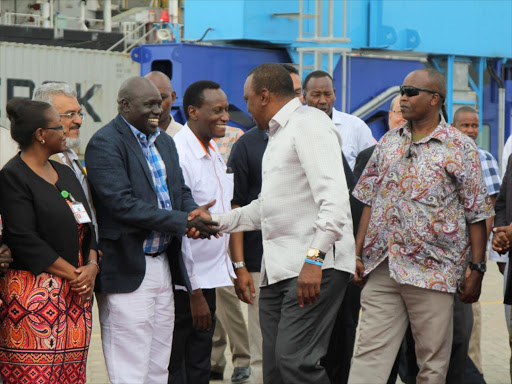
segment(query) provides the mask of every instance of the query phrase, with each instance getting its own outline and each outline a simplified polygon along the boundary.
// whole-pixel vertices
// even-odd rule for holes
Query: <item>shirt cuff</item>
[[[315,234],[313,239],[310,245],[310,248],[317,249],[326,254],[330,251],[333,245],[336,240],[336,236],[332,233],[326,232],[321,232],[317,231]]]
[[[193,291],[200,288],[199,282],[196,275],[192,275],[188,277],[191,285],[192,291]]]

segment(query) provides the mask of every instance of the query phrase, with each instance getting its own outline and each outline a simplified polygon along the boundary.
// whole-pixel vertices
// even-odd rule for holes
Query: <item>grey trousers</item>
[[[316,303],[311,306],[299,307],[297,297],[297,278],[289,279],[260,288],[260,321],[263,339],[263,380],[265,384],[292,384],[303,383],[330,384],[326,371],[320,364],[320,359],[325,356],[336,317],[345,292],[350,275],[348,273],[332,269],[323,270],[320,298]]]

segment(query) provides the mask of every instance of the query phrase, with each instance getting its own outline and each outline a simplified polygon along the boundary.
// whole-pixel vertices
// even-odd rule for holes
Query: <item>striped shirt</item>
[[[155,134],[147,136],[125,120],[128,125],[135,136],[143,152],[152,176],[159,207],[161,209],[172,210],[171,202],[167,184],[166,167],[155,145],[155,140],[161,132],[160,128]],[[164,251],[171,239],[171,235],[156,231],[152,231],[143,243],[143,249],[146,254],[151,254]]]

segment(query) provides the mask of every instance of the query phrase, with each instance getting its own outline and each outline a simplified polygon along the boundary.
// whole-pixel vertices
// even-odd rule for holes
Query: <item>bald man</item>
[[[99,245],[104,253],[96,283],[96,289],[102,334],[103,351],[111,383],[166,383],[174,328],[174,307],[173,284],[186,285],[190,290],[190,284],[181,253],[181,240],[189,228],[199,229],[200,237],[207,238],[213,233],[205,224],[211,224],[207,210],[194,202],[190,190],[185,184],[174,142],[170,136],[161,133],[159,126],[162,101],[159,90],[146,78],[132,77],[123,82],[118,94],[118,116],[94,134],[88,144],[85,158],[99,225]],[[189,221],[189,214],[200,215]]]
[[[403,117],[408,123],[387,133],[379,142],[353,193],[365,205],[356,239],[356,269],[354,281],[364,287],[361,294],[362,318],[348,383],[386,383],[397,353],[409,322],[415,339],[419,370],[417,381],[423,383],[445,383],[452,345],[454,295],[459,292],[461,301],[469,304],[478,300],[485,271],[486,219],[495,214],[484,183],[478,152],[473,140],[447,124],[442,116],[446,90],[445,76],[432,69],[422,69],[410,73],[405,79],[401,88],[400,106]],[[473,258],[470,264],[471,272],[466,278],[464,273],[470,254]]]
[[[173,90],[171,81],[167,75],[159,71],[153,71],[143,76],[150,80],[156,86],[160,93],[162,100],[162,112],[159,119],[158,127],[172,137],[182,129],[183,125],[175,121],[171,113],[171,109],[176,99],[176,92]]]

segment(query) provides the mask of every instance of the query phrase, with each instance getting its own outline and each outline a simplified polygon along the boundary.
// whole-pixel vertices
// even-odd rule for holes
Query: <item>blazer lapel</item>
[[[147,179],[152,189],[156,192],[150,170],[140,144],[128,125],[127,125],[121,116],[122,115],[118,115],[116,119],[116,127],[120,133],[124,134],[124,141],[129,149],[133,152],[140,163],[143,169]]]

